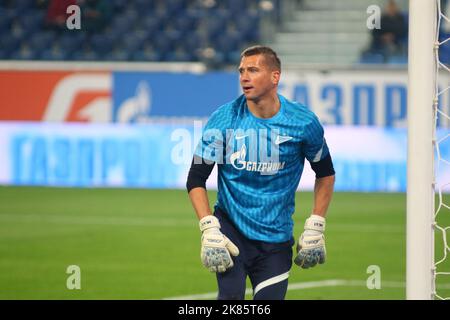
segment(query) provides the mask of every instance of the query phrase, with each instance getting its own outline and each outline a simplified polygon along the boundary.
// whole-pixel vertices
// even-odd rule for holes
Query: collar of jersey
[[[281,117],[284,111],[284,107],[285,101],[284,97],[279,94],[276,95],[278,96],[280,103],[280,107],[277,113],[273,116],[269,118],[261,118],[257,117],[250,111],[246,102],[246,100],[244,100],[245,102],[246,109],[249,115],[256,120],[261,122],[268,123],[272,122],[276,120]]]

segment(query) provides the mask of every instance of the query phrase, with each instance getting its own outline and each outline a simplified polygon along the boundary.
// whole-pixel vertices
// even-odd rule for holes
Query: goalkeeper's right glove
[[[306,220],[305,224],[304,231],[298,241],[297,248],[297,255],[294,261],[297,265],[305,269],[315,266],[317,263],[322,264],[325,262],[326,256],[325,239],[324,235],[325,227],[325,218],[314,214]]]
[[[239,255],[239,250],[226,236],[221,233],[220,228],[220,224],[217,218],[212,215],[208,215],[199,221],[200,230],[202,231],[201,245],[201,260],[204,266],[212,272],[223,272],[232,267],[234,264],[230,254],[234,256]]]

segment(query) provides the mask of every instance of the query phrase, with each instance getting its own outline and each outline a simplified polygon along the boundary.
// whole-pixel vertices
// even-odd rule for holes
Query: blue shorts
[[[270,243],[261,241],[251,240],[242,235],[234,225],[223,210],[216,208],[214,215],[219,219],[221,226],[221,232],[229,238],[239,249],[240,253],[237,257],[233,257],[234,266],[223,273],[217,273],[218,291],[218,299],[234,300],[235,299],[241,300],[245,299],[246,281],[247,276],[249,276],[253,289],[253,298],[257,300],[261,299],[280,300],[284,299],[287,290],[289,271],[292,265],[292,247],[295,242],[292,237],[290,241],[279,243]]]

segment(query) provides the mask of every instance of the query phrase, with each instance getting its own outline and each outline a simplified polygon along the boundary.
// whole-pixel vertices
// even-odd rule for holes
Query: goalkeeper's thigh
[[[286,279],[282,281],[271,285],[264,288],[260,290],[254,295],[253,299],[256,300],[284,300],[287,291],[288,283],[288,279]]]
[[[235,258],[234,266],[223,273],[218,273],[216,274],[218,286],[218,300],[245,300],[246,279],[247,275],[243,264],[241,259]]]
[[[226,272],[216,274],[218,286],[218,300],[244,300],[245,296],[246,282],[247,273],[245,269],[243,258],[247,253],[243,252],[237,256],[231,256],[234,262],[234,266],[226,270]],[[238,232],[229,219],[226,213],[217,208],[214,214],[219,220],[221,227],[221,232],[231,240],[235,245],[239,247],[239,250],[243,249],[243,245],[241,241],[245,238]]]
[[[292,265],[292,247],[294,243],[293,237],[291,240],[283,243],[260,243],[254,247],[253,251],[258,254],[253,254],[253,256],[257,256],[258,258],[254,260],[253,264],[249,271],[249,275],[253,288],[253,300],[283,300],[287,291],[289,271]]]

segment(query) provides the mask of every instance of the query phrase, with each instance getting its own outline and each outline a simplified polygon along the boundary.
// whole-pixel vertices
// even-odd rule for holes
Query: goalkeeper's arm
[[[314,267],[317,263],[321,264],[325,262],[326,256],[325,239],[324,235],[325,227],[325,218],[333,194],[335,178],[335,173],[330,154],[326,158],[316,163],[311,163],[311,167],[315,171],[316,175],[314,190],[314,203],[312,215],[306,220],[304,230],[298,241],[297,248],[297,255],[294,262],[302,268]]]
[[[206,181],[213,169],[215,163],[208,164],[201,158],[194,156],[189,173],[186,186],[193,206],[199,220],[199,226],[202,233],[201,242],[201,260],[204,266],[212,272],[224,272],[229,268],[233,267],[233,261],[230,255],[237,256],[239,253],[238,248],[224,235],[220,231],[220,224],[217,218],[212,215],[206,190]]]
[[[190,199],[199,220],[200,220],[206,216],[212,214],[209,204],[209,201],[206,190],[206,181],[211,173],[214,167],[215,163],[206,163],[203,158],[194,155],[191,165],[187,180],[186,187],[189,194]]]

